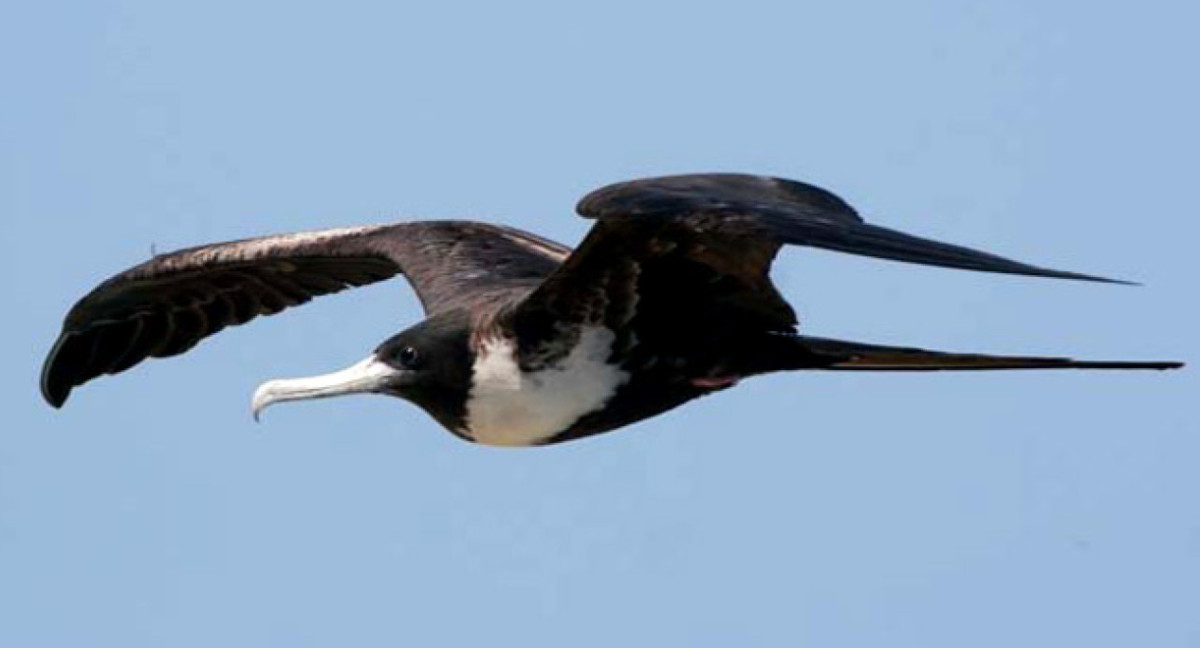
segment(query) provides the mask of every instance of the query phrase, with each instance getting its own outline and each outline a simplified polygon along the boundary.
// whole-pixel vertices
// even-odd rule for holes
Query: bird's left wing
[[[319,296],[405,274],[429,314],[460,307],[483,294],[531,288],[554,270],[570,249],[523,231],[489,224],[461,221],[432,221],[334,229],[266,237],[201,246],[161,255],[107,279],[74,305],[64,320],[62,332],[45,360],[40,385],[45,400],[57,407],[64,403],[73,388],[101,375],[122,372],[148,357],[166,357],[183,353],[203,339],[228,326],[242,324],[260,315],[271,315]]]

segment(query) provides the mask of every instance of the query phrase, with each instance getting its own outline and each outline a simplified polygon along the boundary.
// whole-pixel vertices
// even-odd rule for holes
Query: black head
[[[459,310],[433,316],[385,341],[375,351],[376,358],[396,371],[396,380],[389,382],[382,392],[403,398],[418,405],[451,431],[458,431],[462,426],[466,400],[470,388],[473,353],[470,348],[471,330],[469,313]]]
[[[385,341],[367,358],[346,369],[329,374],[307,378],[275,380],[269,381],[260,386],[254,395],[253,408],[256,416],[265,407],[275,402],[326,397],[355,393],[380,393],[403,398],[417,404],[452,432],[459,433],[463,426],[466,399],[470,388],[473,355],[470,349],[471,323],[469,313],[458,310],[435,315]]]

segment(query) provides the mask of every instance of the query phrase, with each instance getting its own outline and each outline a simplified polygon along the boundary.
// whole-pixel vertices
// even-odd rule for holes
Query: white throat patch
[[[472,383],[466,406],[466,420],[469,434],[476,442],[489,445],[514,446],[532,445],[561,432],[584,415],[601,408],[629,377],[628,373],[607,362],[616,335],[604,327],[585,327],[581,332],[578,343],[559,364],[533,373],[522,373],[515,358],[515,346],[510,339],[483,342],[472,368]]]

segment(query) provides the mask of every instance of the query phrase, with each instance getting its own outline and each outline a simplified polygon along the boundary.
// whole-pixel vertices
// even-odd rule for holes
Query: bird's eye
[[[397,353],[396,358],[400,365],[411,370],[417,368],[420,359],[419,354],[415,348],[411,347],[405,347]]]

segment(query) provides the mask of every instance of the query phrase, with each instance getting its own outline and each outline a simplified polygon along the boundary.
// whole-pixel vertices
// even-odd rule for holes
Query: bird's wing
[[[794,244],[913,263],[981,271],[1116,283],[1127,283],[1101,277],[1034,266],[977,250],[918,237],[868,223],[846,202],[829,191],[807,184],[786,179],[738,174],[699,174],[651,178],[606,186],[584,197],[576,208],[581,215],[603,221],[636,218],[674,221],[682,227],[700,231],[709,220],[720,223],[719,227],[726,228],[725,221],[735,221],[746,235],[770,240],[778,244]]]
[[[417,293],[426,311],[431,314],[463,306],[482,294],[532,288],[554,270],[570,249],[520,230],[481,223],[454,221],[436,221],[346,228],[265,237],[196,247],[157,256],[106,280],[73,306],[64,320],[63,329],[44,364],[40,385],[45,399],[57,408],[65,402],[72,388],[98,376],[122,372],[146,358],[178,355],[221,329],[307,302],[313,297],[380,281],[403,273]]]
[[[635,309],[659,308],[658,319],[692,323],[733,317],[759,329],[791,329],[795,316],[770,283],[767,274],[775,254],[783,244],[803,245],[908,262],[982,271],[1108,282],[1106,278],[1038,267],[972,249],[921,238],[865,222],[853,208],[835,194],[814,186],[784,179],[736,174],[704,174],[652,178],[606,186],[584,197],[576,208],[581,215],[598,221],[575,252],[518,309],[517,322],[523,350],[530,355],[558,334],[548,323],[562,320],[601,323],[616,331],[628,323]]]

